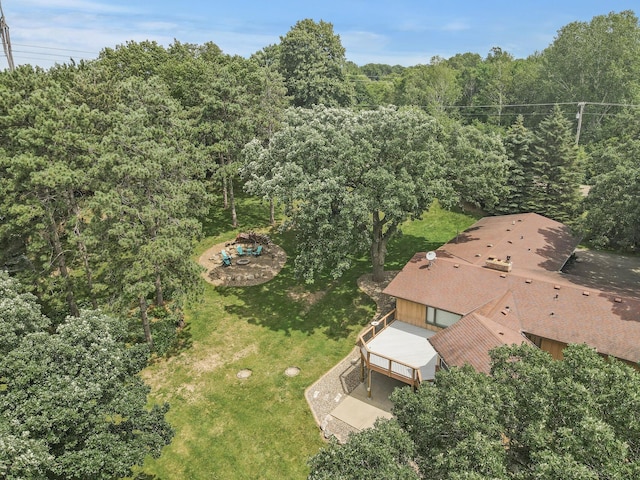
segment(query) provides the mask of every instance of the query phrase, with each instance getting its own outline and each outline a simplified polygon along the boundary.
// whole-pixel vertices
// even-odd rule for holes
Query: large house
[[[469,364],[479,371],[489,373],[490,365],[489,351],[496,346],[526,343],[534,344],[558,359],[562,359],[562,351],[569,343],[587,343],[603,355],[612,356],[635,365],[640,361],[640,299],[612,290],[606,291],[595,287],[593,282],[562,273],[562,269],[571,258],[579,241],[565,225],[537,214],[529,213],[484,218],[434,252],[417,252],[383,292],[396,298],[396,310],[389,316],[374,324],[362,334],[359,340],[363,370],[376,371],[415,386],[421,382],[433,380],[436,369]]]

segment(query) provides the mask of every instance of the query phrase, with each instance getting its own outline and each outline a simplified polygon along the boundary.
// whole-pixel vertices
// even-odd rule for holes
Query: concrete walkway
[[[392,418],[391,409],[392,405],[389,397],[395,388],[407,385],[376,372],[372,372],[372,397],[368,398],[365,384],[360,381],[360,370],[359,351],[356,347],[350,354],[306,390],[305,396],[315,419],[325,438],[335,437],[342,443],[346,442],[350,434],[373,426],[377,418]]]
[[[372,426],[377,418],[391,418],[391,403],[388,397],[396,386],[404,386],[404,384],[374,372],[372,378],[372,399],[367,397],[366,388],[361,379],[360,352],[358,346],[354,348],[345,358],[305,390],[305,397],[316,422],[325,438],[335,437],[341,443],[346,442],[350,434]],[[376,302],[378,308],[373,320],[377,320],[395,308],[393,297],[381,293],[398,272],[394,271],[387,271],[383,282],[372,282],[372,274],[365,274],[358,279],[358,286]]]
[[[366,385],[362,383],[345,398],[330,414],[334,417],[359,430],[372,427],[378,418],[385,418],[389,419],[394,416],[391,414],[392,404],[389,398],[395,388],[405,386],[406,384],[377,373],[372,371],[372,397],[368,398],[366,389]]]

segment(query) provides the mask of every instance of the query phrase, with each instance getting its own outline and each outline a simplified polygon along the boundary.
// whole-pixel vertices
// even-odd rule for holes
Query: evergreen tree
[[[510,162],[510,166],[508,184],[508,193],[501,201],[496,211],[501,214],[505,214],[518,213],[527,211],[528,198],[530,194],[534,189],[533,183],[531,149],[533,141],[533,135],[524,125],[524,119],[522,115],[519,115],[513,125],[508,129],[504,141],[507,157]]]
[[[204,181],[204,166],[201,155],[194,149],[180,106],[170,98],[166,88],[157,77],[145,80],[133,77],[115,85],[112,92],[114,105],[106,120],[110,126],[100,145],[100,154],[93,168],[95,193],[89,204],[93,215],[90,227],[94,236],[102,239],[103,281],[109,285],[114,301],[126,311],[134,304],[138,307],[146,339],[152,345],[152,338],[147,314],[148,300],[153,296],[156,305],[163,305],[166,297],[179,298],[181,294],[196,291],[199,285],[199,267],[190,259],[194,241],[200,236],[201,226],[197,219],[203,217],[208,208]]]
[[[529,195],[527,210],[541,214],[561,222],[567,222],[573,220],[579,206],[579,189],[582,176],[578,163],[578,152],[570,122],[565,116],[560,107],[556,105],[550,115],[541,122],[535,132],[535,139],[531,147],[532,161],[533,189]]]
[[[62,66],[45,73],[21,71],[13,81],[19,81],[28,89],[26,93],[10,92],[4,100],[0,122],[5,125],[5,153],[0,159],[8,225],[3,234],[21,238],[22,254],[31,268],[21,271],[23,279],[34,288],[43,301],[62,318],[66,314],[79,315],[79,277],[73,274],[74,267],[82,268],[83,251],[80,236],[78,202],[88,184],[87,173],[92,162],[92,150],[95,139],[91,131],[91,113],[85,102],[74,94],[73,86],[79,74],[78,69]],[[65,304],[58,303],[59,296],[65,298]]]
[[[332,24],[322,21],[317,23],[310,19],[305,19],[297,22],[285,36],[280,39],[279,50],[280,68],[288,90],[288,95],[292,97],[294,106],[309,107],[314,105],[339,106],[347,106],[352,103],[353,89],[346,79],[345,70],[345,50],[341,43],[339,36],[334,33]]]

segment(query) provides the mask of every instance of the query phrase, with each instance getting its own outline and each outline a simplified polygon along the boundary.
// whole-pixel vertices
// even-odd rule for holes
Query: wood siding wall
[[[565,343],[549,339],[535,335],[527,333],[524,335],[535,345],[542,350],[547,352],[551,354],[552,358],[556,360],[563,360],[563,355],[562,350],[568,345]]]
[[[442,328],[436,326],[430,325],[426,323],[426,305],[421,304],[398,298],[396,301],[396,319],[431,331],[440,331]]]
[[[567,345],[566,343],[560,342],[530,334],[525,335],[537,346],[541,349],[550,353],[555,360],[563,360],[563,355],[562,351]],[[635,369],[640,371],[640,366],[638,363],[615,357],[619,360]],[[607,358],[610,356],[598,352],[603,357]]]
[[[550,353],[552,357],[556,360],[563,360],[563,351],[567,346],[567,344],[562,342],[557,341],[545,338],[542,338],[540,346],[541,349]]]

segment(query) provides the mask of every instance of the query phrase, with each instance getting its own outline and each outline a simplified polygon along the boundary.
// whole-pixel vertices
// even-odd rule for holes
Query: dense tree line
[[[283,81],[257,62],[224,55],[213,45],[193,46],[176,43],[167,50],[152,42],[130,43],[114,50],[106,49],[97,61],[76,66],[59,66],[47,71],[25,67],[0,75],[0,140],[0,185],[2,189],[2,224],[0,232],[2,266],[30,286],[52,317],[62,319],[67,313],[78,317],[81,307],[100,307],[126,313],[133,305],[137,306],[147,341],[153,342],[146,313],[149,303],[159,307],[196,291],[199,284],[199,270],[189,257],[210,207],[211,193],[222,192],[236,224],[233,196],[239,150],[251,139],[266,134],[268,124],[277,121],[277,112],[269,111],[280,104],[285,90],[276,86]]]
[[[237,176],[240,168],[256,177],[248,185],[272,202],[271,224],[275,222],[275,204],[287,205],[313,192],[276,190],[275,182],[292,185],[284,176],[274,177],[266,158],[288,154],[278,131],[294,127],[301,112],[285,115],[286,107],[304,109],[319,106],[365,111],[388,105],[422,109],[443,131],[421,141],[436,141],[445,154],[421,180],[414,172],[411,181],[439,183],[440,193],[429,196],[449,205],[472,204],[490,214],[532,210],[582,228],[599,246],[636,249],[638,235],[637,211],[630,196],[612,197],[616,190],[628,191],[637,173],[633,142],[637,139],[635,111],[622,112],[611,104],[635,102],[637,93],[638,19],[628,10],[565,26],[548,49],[521,60],[494,46],[485,59],[470,52],[412,67],[350,64],[331,23],[301,20],[275,45],[269,45],[248,59],[224,54],[215,44],[192,45],[176,42],[167,48],[152,42],[130,43],[103,51],[95,62],[58,66],[48,71],[26,67],[0,74],[0,164],[2,195],[1,263],[30,286],[54,318],[78,314],[82,306],[127,309],[136,304],[148,341],[152,341],[145,312],[150,304],[161,305],[197,289],[197,270],[186,258],[209,207],[209,194],[220,193],[236,227],[235,191],[246,180]],[[299,270],[308,279],[328,271],[338,274],[350,264],[332,255],[341,240],[320,235],[297,217],[300,238],[325,238],[322,255],[335,261],[321,262],[298,258]],[[386,241],[379,231],[358,244],[371,251],[373,265],[379,265]],[[260,174],[243,148],[253,140],[265,149]],[[584,108],[580,146],[574,144],[577,102],[588,102]],[[430,203],[425,200],[401,207],[400,219],[416,215]],[[309,132],[327,134],[317,115],[307,119]],[[593,185],[591,196],[582,204],[578,193],[581,182]],[[581,78],[573,78],[577,53],[584,59]],[[359,135],[357,122],[346,122],[344,134]],[[342,157],[329,150],[336,176]],[[611,219],[624,210],[624,227]],[[390,165],[385,174],[403,178]],[[386,132],[392,142],[402,129]],[[372,155],[370,143],[359,155]],[[587,62],[598,50],[598,64]],[[369,124],[379,132],[385,132],[384,125]],[[306,180],[322,183],[315,173]],[[342,215],[356,206],[338,208]],[[495,146],[493,137],[501,139],[502,147]],[[480,162],[493,168],[477,169]],[[411,168],[424,168],[418,160]],[[334,224],[333,232],[346,232]],[[376,207],[365,209],[372,216]]]
[[[534,211],[573,225],[597,246],[637,251],[640,240],[640,197],[638,193],[640,29],[634,12],[624,11],[566,25],[546,50],[518,60],[496,45],[486,56],[467,52],[409,67],[374,64],[359,66],[351,63],[331,23],[302,19],[274,45],[268,45],[248,58],[224,54],[214,43],[195,45],[176,42],[165,48],[154,42],[132,42],[102,51],[96,60],[42,70],[28,66],[0,73],[0,266],[32,292],[45,314],[31,327],[2,329],[0,345],[12,345],[7,370],[26,359],[22,347],[53,356],[56,348],[86,348],[90,330],[100,339],[116,318],[133,319],[142,326],[130,331],[129,341],[161,354],[171,340],[184,301],[199,294],[199,269],[190,256],[211,208],[227,209],[231,227],[240,226],[234,199],[240,188],[271,203],[270,224],[275,225],[278,211],[283,217],[282,227],[294,229],[302,247],[295,259],[296,272],[309,282],[321,275],[340,276],[362,253],[370,256],[375,278],[382,278],[387,244],[405,220],[419,216],[435,200],[450,208],[476,207],[488,214]],[[384,426],[396,443],[387,460],[397,462],[399,475],[413,475],[403,466],[410,454],[407,437],[397,426]],[[27,437],[21,445],[43,460],[41,468],[56,468],[65,451]],[[12,429],[2,424],[0,434],[18,438]],[[592,187],[584,200],[579,193],[581,183]],[[17,449],[14,457],[0,458],[5,466],[22,455]],[[135,376],[137,365],[122,375]],[[163,433],[154,448],[169,438]]]
[[[137,374],[146,365],[147,347],[143,344],[128,346],[130,340],[126,325],[120,320],[92,311],[82,311],[78,317],[71,317],[54,328],[49,318],[42,314],[34,296],[23,291],[16,281],[0,272],[0,477],[5,479],[48,478],[81,479],[110,479],[128,476],[132,466],[141,464],[147,455],[159,456],[162,447],[170,442],[174,432],[163,418],[169,405],[147,406],[148,388]]]
[[[435,384],[423,384],[415,394],[409,386],[392,393],[393,411],[398,420],[379,420],[375,427],[351,435],[344,446],[334,441],[310,460],[310,479],[358,478],[413,479],[546,479],[573,478],[590,479],[637,478],[640,473],[640,425],[639,421],[640,377],[632,367],[614,359],[607,360],[585,345],[571,345],[564,350],[564,361],[554,361],[548,353],[531,346],[503,346],[491,352],[492,366],[491,375],[475,372],[470,366],[437,372]]]
[[[372,106],[389,104],[418,106],[435,115],[446,115],[467,124],[495,126],[502,136],[513,164],[508,182],[510,193],[502,199],[500,207],[487,213],[535,211],[569,223],[580,229],[586,240],[602,247],[636,251],[639,245],[640,229],[635,180],[640,173],[633,146],[638,137],[640,27],[634,11],[622,11],[594,17],[590,22],[572,22],[559,30],[553,42],[547,48],[524,59],[516,59],[496,45],[484,58],[478,53],[464,52],[447,59],[435,57],[428,64],[405,67],[373,64],[360,67],[350,65],[352,83],[356,86],[356,100],[361,105]],[[577,196],[576,181],[593,186],[584,204]],[[570,148],[571,136],[580,141],[577,149]],[[556,132],[549,120],[552,116],[560,129]],[[522,142],[512,156],[513,141]],[[554,194],[560,195],[559,204],[555,205]],[[556,158],[543,158],[548,153]],[[559,185],[549,184],[555,179]]]

